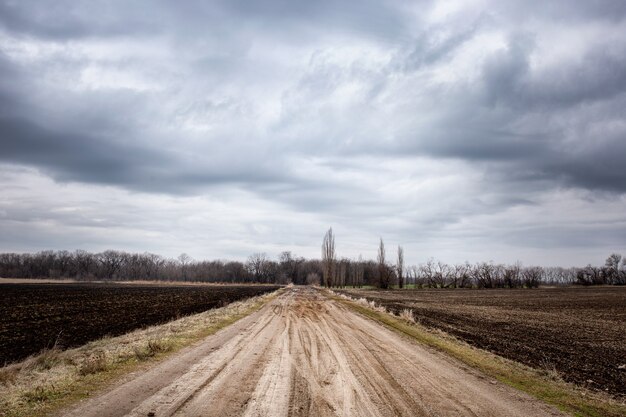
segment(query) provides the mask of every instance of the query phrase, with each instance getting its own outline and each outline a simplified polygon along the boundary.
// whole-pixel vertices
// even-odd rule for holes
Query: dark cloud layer
[[[482,7],[440,1],[406,2],[312,2],[267,0],[256,2],[74,2],[0,1],[0,164],[29,168],[62,184],[97,184],[137,193],[188,197],[214,195],[220,190],[240,190],[286,210],[284,215],[315,214],[328,223],[377,224],[377,233],[389,232],[406,241],[417,229],[438,237],[485,213],[493,217],[526,206],[525,214],[546,206],[546,194],[566,191],[573,204],[584,195],[623,197],[626,193],[626,48],[624,42],[626,7],[623,1],[574,2],[562,0],[533,5],[520,1],[485,1]],[[583,234],[573,220],[548,239],[554,245]],[[435,199],[435,207],[425,208],[422,199]],[[404,213],[394,221],[387,219],[391,212]],[[231,205],[245,206],[235,199]]]

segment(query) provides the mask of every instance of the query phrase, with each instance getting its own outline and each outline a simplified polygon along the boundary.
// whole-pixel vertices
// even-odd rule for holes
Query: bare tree
[[[401,290],[404,286],[404,251],[402,247],[403,246],[398,246],[398,256],[396,268],[397,269],[398,285]]]
[[[445,263],[441,261],[437,261],[435,265],[435,271],[434,280],[436,288],[445,288],[449,286],[452,280],[449,279],[451,274],[451,270],[450,266]]]
[[[503,286],[510,288],[517,288],[521,286],[522,264],[518,261],[516,264],[504,267],[503,278]]]
[[[471,284],[470,272],[471,266],[467,262],[463,264],[457,264],[451,267],[451,273],[453,277],[453,282],[452,286],[455,288],[463,288]]]
[[[619,268],[618,279],[616,283],[616,284],[621,285],[626,285],[626,257],[622,257],[621,263],[621,267]]]
[[[527,267],[522,270],[523,285],[528,288],[535,288],[539,287],[543,271],[542,267]]]
[[[361,254],[359,254],[359,256],[355,270],[355,286],[360,287],[363,285],[364,277],[364,262],[363,258]]]
[[[620,263],[622,259],[621,254],[613,253],[606,259],[604,271],[605,279],[607,284],[613,284],[619,282],[620,268]]]
[[[419,274],[422,280],[422,284],[428,285],[429,288],[435,285],[434,281],[435,271],[435,266],[434,259],[429,258],[426,263],[419,266]]]
[[[74,254],[74,261],[76,265],[76,269],[77,273],[76,277],[80,280],[81,279],[87,279],[91,277],[95,268],[96,262],[94,255],[83,250],[76,250]]]
[[[189,255],[185,253],[181,253],[177,258],[181,266],[181,271],[183,280],[187,280],[188,279],[187,272],[187,266],[192,260],[192,259]]]
[[[378,260],[378,266],[379,286],[381,289],[385,289],[389,288],[390,280],[391,276],[390,272],[389,267],[386,262],[386,256],[384,243],[381,237],[380,241],[377,260]]]
[[[423,284],[421,276],[421,272],[420,267],[416,265],[412,265],[407,268],[407,279],[408,281],[413,283],[416,289],[417,288],[422,288]]]
[[[101,278],[108,279],[118,279],[118,273],[122,267],[124,260],[123,253],[118,251],[108,250],[103,252],[96,255],[99,265],[101,269]]]
[[[266,282],[268,278],[269,272],[269,260],[265,253],[254,253],[248,257],[246,264],[246,269],[253,275],[256,282]]]
[[[346,279],[349,269],[349,263],[350,263],[348,259],[341,259],[338,264],[337,282],[337,286],[341,287],[345,287],[346,283]]]
[[[308,274],[306,278],[306,284],[309,285],[319,285],[320,283],[320,279],[319,274],[312,272]]]
[[[476,283],[479,288],[495,288],[495,271],[496,267],[493,263],[481,262],[476,265],[474,269],[474,274]]]
[[[335,239],[333,233],[332,228],[330,228],[325,235],[323,240],[322,249],[322,261],[323,277],[324,285],[331,288],[334,284],[335,266],[336,262],[335,245]]]
[[[305,259],[301,257],[296,257],[289,251],[283,251],[279,256],[279,261],[280,273],[285,275],[288,282],[296,283],[302,265],[305,261]]]

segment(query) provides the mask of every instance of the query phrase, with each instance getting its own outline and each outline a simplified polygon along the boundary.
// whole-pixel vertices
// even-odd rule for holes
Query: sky
[[[318,259],[324,232],[333,227],[338,256],[374,258],[381,237],[391,255],[398,244],[404,246],[406,263],[415,265],[433,257],[447,262],[480,261],[568,266],[599,265],[611,252],[626,254],[626,2],[620,0],[527,2],[522,0],[372,1],[225,0],[215,1],[0,1],[0,252],[33,252],[46,249],[148,251],[172,257],[184,252],[196,259],[244,259],[255,251],[275,256],[283,250]]]

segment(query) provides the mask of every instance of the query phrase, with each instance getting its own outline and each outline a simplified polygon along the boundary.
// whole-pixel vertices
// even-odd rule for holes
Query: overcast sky
[[[626,2],[622,0],[484,1],[297,1],[293,0],[217,1],[0,1],[0,251],[32,252],[44,249],[149,251],[172,257],[185,252],[197,259],[244,259],[254,251],[274,256],[285,249],[306,257],[319,257],[323,233],[332,225],[340,257],[374,257],[379,237],[383,237],[389,250],[403,244],[408,263],[420,263],[431,257],[449,262],[488,261],[567,266],[602,263],[610,252],[626,253]]]

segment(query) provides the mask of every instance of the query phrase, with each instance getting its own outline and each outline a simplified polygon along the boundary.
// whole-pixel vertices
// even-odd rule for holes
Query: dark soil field
[[[0,365],[20,360],[54,345],[64,348],[78,346],[107,335],[119,335],[135,329],[171,320],[181,316],[197,313],[225,305],[231,302],[277,290],[277,286],[156,286],[85,284],[0,284]]]
[[[393,312],[408,308],[412,309],[416,320],[426,326],[442,330],[478,347],[536,368],[557,372],[564,380],[621,397],[626,396],[626,287],[601,287],[597,288],[553,288],[526,290],[395,290],[388,291],[366,290],[349,290],[344,292],[355,297],[364,297],[383,305]]]

